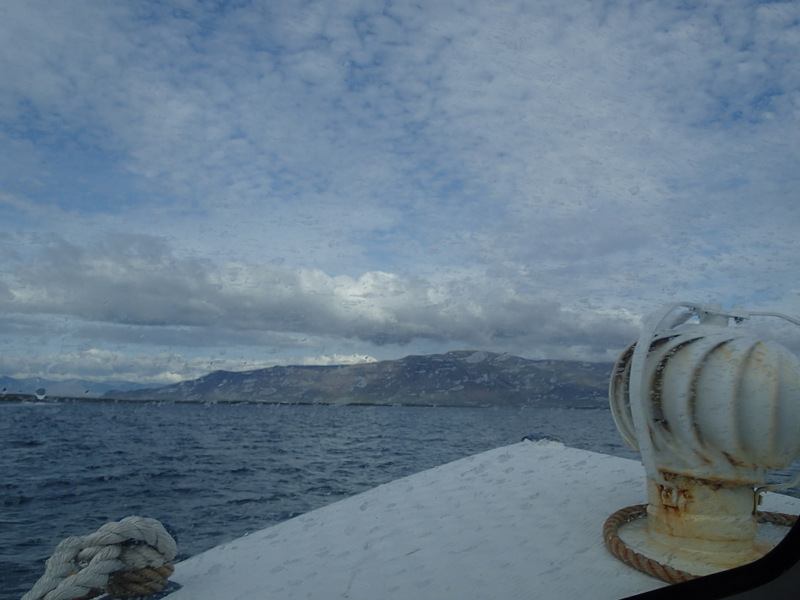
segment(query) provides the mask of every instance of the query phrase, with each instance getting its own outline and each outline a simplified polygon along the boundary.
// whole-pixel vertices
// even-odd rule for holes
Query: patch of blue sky
[[[730,124],[735,126],[736,122],[742,121],[751,124],[757,124],[774,119],[775,113],[778,108],[776,100],[780,100],[786,95],[782,89],[773,87],[755,95],[748,99],[743,99],[739,93],[716,97],[714,114],[708,120],[708,124]]]
[[[750,100],[749,105],[754,115],[750,117],[751,122],[756,123],[762,121],[766,115],[772,116],[777,108],[775,100],[785,98],[785,90],[779,87],[770,87]]]
[[[362,248],[362,258],[357,268],[357,272],[372,271],[378,270],[403,274],[408,273],[409,269],[416,269],[417,253],[422,246],[423,234],[420,227],[399,224],[389,228],[378,228],[352,236],[351,241]]]
[[[348,91],[352,93],[357,93],[362,92],[370,88],[377,88],[389,84],[385,77],[385,73],[380,70],[380,61],[373,58],[373,62],[369,64],[358,64],[353,61],[348,62],[347,69],[344,81]],[[371,109],[376,108],[371,102],[366,100],[361,103],[361,108]]]
[[[141,179],[127,172],[120,164],[120,156],[113,152],[95,148],[78,149],[70,141],[37,148],[37,161],[41,167],[33,181],[24,173],[8,171],[2,175],[4,188],[40,205],[57,205],[60,211],[87,215],[102,214],[119,214],[139,205],[152,203],[157,200],[155,190],[149,189]]]

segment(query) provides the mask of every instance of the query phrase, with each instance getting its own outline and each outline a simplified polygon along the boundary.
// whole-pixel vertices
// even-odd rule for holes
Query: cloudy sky
[[[220,368],[240,370],[277,364],[346,362],[472,348],[539,357],[610,361],[637,333],[641,316],[667,302],[689,300],[800,314],[800,2],[513,0],[371,1],[5,0],[0,6],[0,375],[131,379],[168,383]]]

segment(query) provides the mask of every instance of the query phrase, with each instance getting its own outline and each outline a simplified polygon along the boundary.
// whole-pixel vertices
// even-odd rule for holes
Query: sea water
[[[488,449],[518,442],[526,435],[547,435],[572,446],[627,457],[637,456],[624,446],[608,409],[524,408],[452,408],[438,407],[227,404],[73,403],[0,403],[0,598],[19,598],[35,583],[58,542],[67,536],[91,534],[104,523],[132,515],[155,518],[169,525],[177,533],[180,559],[394,479]]]

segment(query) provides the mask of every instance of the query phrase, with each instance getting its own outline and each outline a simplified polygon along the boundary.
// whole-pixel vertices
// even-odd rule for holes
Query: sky
[[[720,302],[723,306],[800,314],[800,2],[518,0],[472,1],[196,1],[6,0],[0,4],[0,375],[171,383],[219,369],[246,370],[281,364],[339,364],[473,348],[537,358],[610,361],[638,334],[642,317],[669,301]]]

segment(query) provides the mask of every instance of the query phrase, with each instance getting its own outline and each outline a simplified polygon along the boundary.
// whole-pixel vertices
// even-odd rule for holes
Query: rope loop
[[[609,550],[622,561],[640,571],[671,584],[678,583],[698,578],[699,576],[661,563],[631,549],[619,538],[618,529],[624,524],[646,516],[647,512],[647,504],[640,504],[618,510],[607,519],[603,528],[603,537]],[[757,514],[757,521],[763,523],[769,523],[782,526],[791,527],[795,524],[798,516],[782,513],[764,511]]]
[[[85,536],[68,537],[58,544],[52,556],[47,560],[45,573],[21,600],[72,600],[93,598],[105,590],[112,598],[128,598],[155,594],[166,586],[168,578],[175,569],[171,564],[177,553],[177,544],[161,523],[154,519],[131,516],[116,522],[105,523],[96,533]]]

